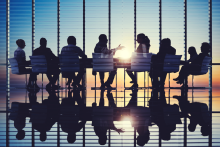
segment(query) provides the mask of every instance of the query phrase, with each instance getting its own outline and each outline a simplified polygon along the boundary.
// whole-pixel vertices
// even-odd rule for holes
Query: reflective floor
[[[1,91],[0,136],[0,146],[95,146],[101,146],[99,141],[100,137],[96,134],[103,128],[109,128],[104,131],[107,137],[106,141],[103,146],[137,146],[141,145],[148,146],[220,146],[220,110],[219,106],[220,100],[220,96],[219,89],[189,87],[189,89],[177,87],[166,87],[163,89],[152,90],[147,82],[145,87],[129,90],[123,86],[123,82],[113,83],[114,90],[105,89],[100,91],[98,76],[95,83],[95,77],[87,77],[86,88],[75,90],[74,89],[68,90],[65,84],[65,79],[60,78],[61,90],[46,90],[45,86],[47,82],[46,76],[41,79],[41,75],[38,76],[38,84],[41,88],[39,90],[25,89],[25,75],[11,75],[11,80],[7,92]],[[67,136],[72,132],[76,132],[76,139],[74,143],[70,143]],[[22,129],[25,133],[25,137],[18,137],[17,133]],[[46,138],[40,136],[41,132],[46,132]],[[73,116],[74,119],[65,119],[64,115],[68,117]],[[189,127],[189,124],[194,125],[194,129]],[[16,81],[12,81],[12,79],[19,76]],[[4,93],[6,98],[2,98]]]

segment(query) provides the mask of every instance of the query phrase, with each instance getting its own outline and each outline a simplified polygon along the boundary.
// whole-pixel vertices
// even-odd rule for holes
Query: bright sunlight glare
[[[124,48],[125,49],[119,50],[115,53],[115,57],[117,57],[121,58],[126,59],[130,58],[132,54],[131,50]]]

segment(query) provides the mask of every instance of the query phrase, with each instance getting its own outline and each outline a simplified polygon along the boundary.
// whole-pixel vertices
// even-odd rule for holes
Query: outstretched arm
[[[118,132],[119,134],[124,132],[124,130],[122,128],[118,129],[116,128],[114,124],[111,126],[111,130],[114,130]]]

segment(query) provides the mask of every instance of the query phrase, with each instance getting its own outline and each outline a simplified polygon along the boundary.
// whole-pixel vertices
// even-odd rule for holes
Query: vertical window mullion
[[[210,120],[211,118],[210,122],[211,120],[210,127],[209,143],[209,147],[213,146],[212,145],[212,62],[211,60],[211,65],[209,69],[209,107],[210,117],[211,115]],[[209,0],[209,41],[211,53],[210,51],[210,57],[212,57],[212,0]]]

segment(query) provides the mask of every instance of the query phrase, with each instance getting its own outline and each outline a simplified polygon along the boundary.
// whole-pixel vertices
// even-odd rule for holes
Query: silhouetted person
[[[187,62],[189,63],[194,61],[198,55],[196,51],[195,47],[191,46],[193,47],[189,47],[188,52],[190,54],[190,58]]]
[[[94,103],[92,104],[93,110],[93,117],[92,126],[94,126],[94,130],[96,135],[97,135],[99,139],[98,141],[100,145],[105,145],[107,140],[107,130],[109,129],[117,131],[119,134],[125,132],[121,129],[117,129],[114,124],[113,121],[113,117],[109,112],[111,108],[107,107],[104,107],[104,90],[101,90],[99,106],[97,108],[96,103]],[[108,99],[112,99],[109,97],[110,95],[110,93],[108,94]],[[113,106],[115,107],[114,104]]]
[[[69,36],[67,40],[68,45],[63,47],[61,51],[62,56],[64,54],[68,54],[66,55],[74,54],[78,54],[78,56],[82,57],[83,60],[86,60],[87,58],[87,57],[83,51],[82,50],[82,49],[77,46],[76,45],[76,38],[73,36]],[[84,74],[84,72],[83,65],[80,66],[80,71],[78,73],[76,77],[75,76],[75,72],[67,73],[63,73],[63,76],[68,78],[68,82],[65,84],[68,85],[72,82],[73,79],[74,82],[72,84],[73,87],[77,87],[75,86],[81,87],[81,85],[79,84]]]
[[[185,65],[190,64],[196,59],[198,55],[196,51],[195,47],[189,47],[188,52],[190,55],[190,59],[185,62],[186,61],[180,61],[181,63]],[[172,80],[178,81],[179,79],[179,77],[175,78]],[[183,72],[185,70],[180,70],[180,72]],[[184,73],[180,73],[180,75],[182,74]]]
[[[28,66],[32,63],[30,61],[26,61],[26,58],[25,53],[23,49],[24,49],[26,45],[25,46],[25,41],[22,39],[18,39],[16,42],[16,43],[18,47],[15,51],[14,53],[14,57],[18,62],[19,69],[19,73],[30,73],[29,82],[28,80],[28,85],[26,85],[30,88],[34,88],[32,87],[39,88],[37,84],[36,85],[37,77],[36,78],[37,74],[33,73],[32,74],[32,69],[24,67],[27,66]],[[31,82],[34,82],[34,85],[31,84]]]
[[[137,137],[137,143],[139,146],[143,146],[148,143],[148,142],[150,139],[150,133],[148,128],[151,123],[150,115],[150,111],[148,107],[145,107],[137,106],[137,94],[138,90],[136,89],[134,90],[132,90],[132,94],[129,94],[132,96],[127,106],[125,106],[130,108],[130,115],[132,118],[132,122],[131,120],[132,127],[134,127],[138,133],[139,135]]]
[[[139,45],[136,51],[138,53],[149,53],[150,45],[150,41],[147,35],[146,37],[145,34],[142,33],[137,35],[137,40],[136,40],[139,44]],[[133,88],[137,88],[138,86],[137,81],[135,75],[131,72],[133,71],[126,70],[127,73],[132,80],[130,83],[135,83],[130,87]]]
[[[108,99],[109,103],[109,106],[113,108],[116,108],[117,107],[114,101],[113,94],[112,96],[111,90],[108,90],[107,93],[107,95],[106,95]],[[101,95],[103,95],[104,91],[102,91]],[[104,99],[103,98],[103,100],[104,100]]]
[[[49,83],[45,86],[50,89],[51,88],[55,89],[60,88],[56,85],[55,84],[57,80],[58,80],[60,71],[59,68],[59,61],[58,57],[55,56],[51,50],[51,49],[46,47],[47,45],[47,40],[45,38],[41,38],[40,41],[40,47],[34,50],[33,52],[33,56],[40,55],[44,55],[46,59],[47,63],[47,72],[46,74],[49,80]]]
[[[210,112],[209,112],[207,104],[198,102],[194,102],[190,103],[187,96],[184,96],[184,92],[182,88],[181,92],[181,96],[174,96],[179,102],[179,103],[181,110],[185,117],[188,117],[190,120],[190,122],[188,126],[188,130],[191,132],[194,132],[196,128],[197,125],[199,125],[201,126],[201,130],[200,131],[203,136],[208,136],[210,133],[211,127],[211,119]],[[187,91],[188,93],[188,88]]]
[[[116,51],[121,49],[125,47],[119,45],[117,48],[113,49],[109,49],[107,48],[107,44],[108,40],[106,35],[105,34],[101,34],[99,37],[99,41],[96,45],[94,51],[94,53],[112,54],[114,55]],[[111,71],[108,79],[105,83],[104,80],[104,72],[99,72],[101,84],[101,88],[104,88],[106,86],[107,88],[111,88],[110,84],[111,85],[113,83],[114,77],[115,76],[117,71],[115,70],[113,71]]]
[[[160,96],[158,99],[158,92],[156,89],[152,91],[152,93],[151,98],[149,102],[149,106],[151,111],[151,115],[152,121],[153,122],[159,127],[159,134],[162,140],[170,140],[171,136],[171,134],[176,128],[176,124],[181,124],[179,109],[179,107],[177,104],[171,105],[166,103],[165,94],[164,90],[161,89],[159,92],[160,92]]]
[[[191,60],[191,64],[186,65],[182,66],[182,67],[179,73],[179,76],[175,79],[173,80],[176,80],[178,84],[183,84],[184,80],[185,79],[193,72],[199,72],[201,70],[202,64],[203,61],[206,56],[209,56],[210,49],[210,45],[208,43],[204,42],[203,42],[201,46],[201,53],[197,56],[196,57],[192,62]]]
[[[9,114],[9,119],[14,121],[14,126],[17,130],[18,131],[16,135],[16,137],[19,141],[20,140],[24,139],[25,135],[25,131],[22,129],[25,127],[26,123],[26,117],[28,117],[30,115],[29,112],[30,105],[28,103],[24,103],[12,102],[11,108],[10,112],[11,110],[10,116]]]
[[[83,110],[85,109],[85,106],[82,99],[80,95],[80,91],[78,89],[76,92],[76,89],[73,93],[74,96],[72,97],[72,91],[69,91],[68,94],[68,98],[66,98],[62,99],[61,110],[60,123],[62,131],[68,133],[67,138],[68,143],[74,143],[76,140],[76,133],[78,132],[85,126],[86,122],[86,118]],[[80,117],[82,118],[82,120],[80,123],[79,120],[80,114],[85,116]],[[75,101],[77,102],[78,106],[75,105]]]
[[[59,101],[59,97],[57,97],[55,92],[53,89],[52,91],[48,91],[49,94],[48,99],[44,99],[42,103],[43,104],[37,104],[32,106],[31,122],[32,122],[33,129],[34,129],[40,132],[40,136],[39,136],[41,141],[45,141],[47,138],[47,133],[45,132],[49,131],[58,120],[59,118],[60,106]],[[40,115],[44,115],[45,116],[40,116]],[[37,109],[39,110],[36,110]],[[45,112],[42,112],[43,111]]]
[[[150,72],[150,76],[152,80],[152,86],[155,87],[159,87],[159,86],[163,88],[164,86],[167,73],[165,72],[163,72],[163,67],[164,61],[166,54],[176,55],[176,49],[171,46],[171,40],[168,38],[164,38],[166,39],[161,40],[159,52],[155,55],[152,56],[152,63],[153,63],[151,67],[152,67]],[[160,82],[158,82],[158,78],[160,78]]]

